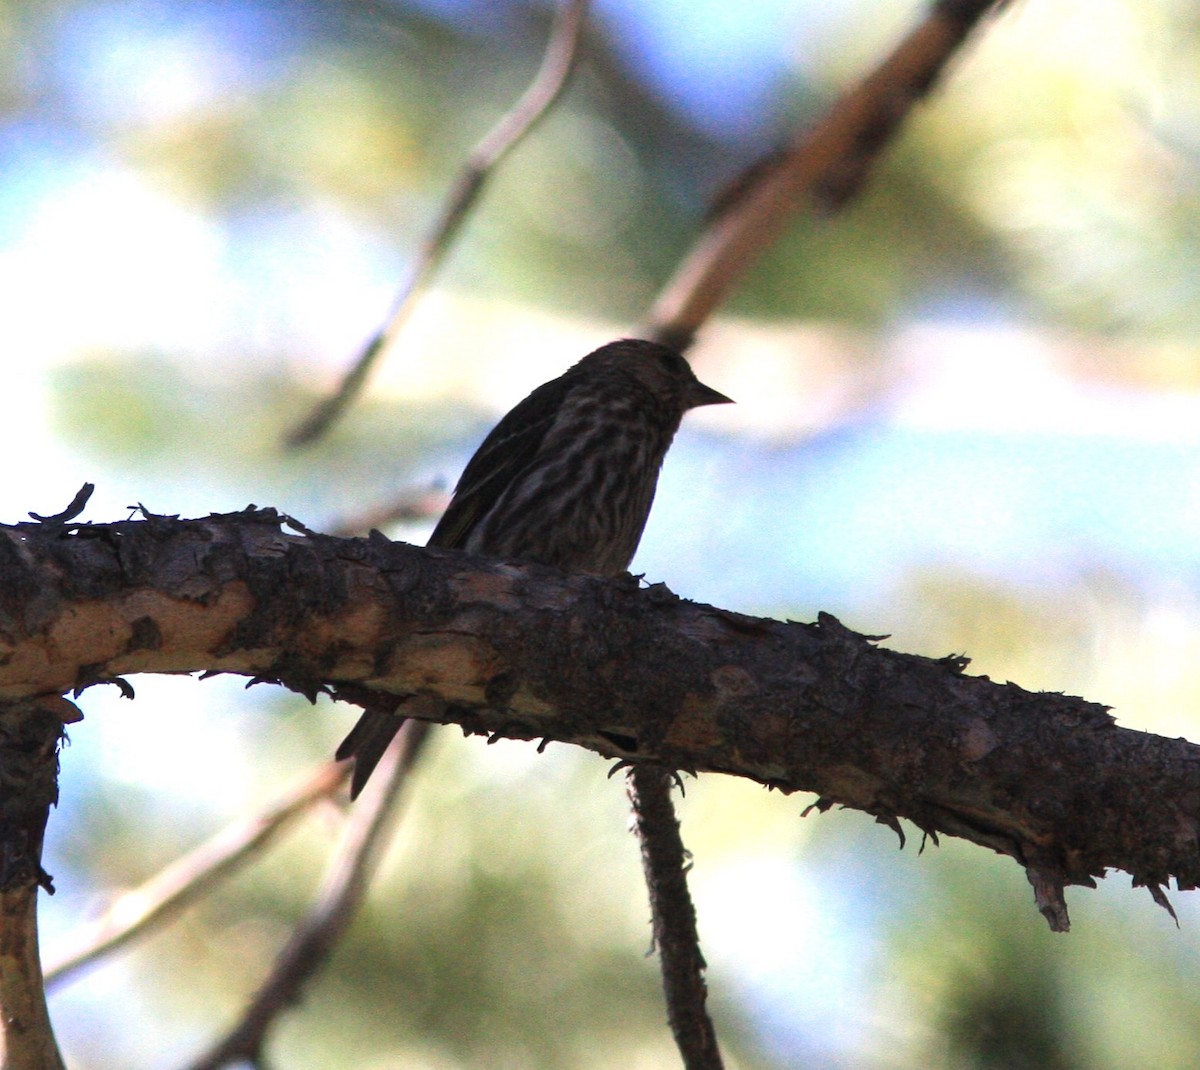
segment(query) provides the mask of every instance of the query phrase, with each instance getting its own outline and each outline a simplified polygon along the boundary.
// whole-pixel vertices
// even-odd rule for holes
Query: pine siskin
[[[677,351],[653,342],[629,339],[610,343],[590,353],[561,376],[540,386],[508,413],[487,436],[465,468],[450,503],[428,542],[430,546],[459,549],[486,556],[524,559],[564,569],[607,575],[621,574],[632,560],[651,509],[661,464],[686,411],[704,405],[728,403],[732,400],[698,381],[686,360]],[[356,758],[350,794],[356,796],[402,723],[403,716],[375,711],[365,712],[335,753],[338,760]]]

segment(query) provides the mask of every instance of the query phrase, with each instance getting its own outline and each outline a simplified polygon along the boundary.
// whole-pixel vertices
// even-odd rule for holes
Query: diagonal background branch
[[[645,337],[686,349],[697,333],[793,215],[805,209],[825,215],[848,204],[861,189],[876,159],[891,141],[914,106],[927,94],[952,56],[983,17],[1004,7],[1009,0],[936,0],[925,17],[870,74],[842,95],[813,128],[800,131],[789,146],[750,167],[661,291],[648,316]]]
[[[420,246],[385,324],[378,330],[358,356],[336,389],[288,437],[289,446],[300,446],[319,438],[360,391],[374,363],[398,336],[416,300],[436,272],[491,173],[556,102],[565,87],[577,57],[588,7],[588,0],[563,0],[553,26],[543,59],[532,83],[516,103],[476,145],[448,192],[437,220]]]
[[[71,931],[65,942],[48,951],[45,978],[48,987],[66,981],[82,967],[173,920],[185,908],[253,859],[298,817],[335,792],[345,780],[349,771],[345,764],[326,762],[315,768],[265,810],[234,821],[192,851],[170,863],[136,889],[118,895],[98,918]]]
[[[386,847],[403,785],[428,736],[428,724],[408,720],[380,762],[377,775],[358,804],[351,809],[344,831],[330,860],[316,902],[309,914],[299,923],[240,1018],[227,1034],[192,1064],[190,1070],[218,1070],[226,1065],[262,1065],[263,1050],[270,1030],[284,1010],[295,1004],[352,920],[368,888],[370,878]]]
[[[1096,703],[963,675],[965,658],[932,659],[887,651],[823,614],[814,625],[760,619],[679,600],[661,585],[642,590],[634,579],[602,579],[372,539],[287,535],[271,509],[189,521],[162,517],[100,525],[22,525],[0,528],[0,699],[51,694],[136,672],[220,671],[278,683],[313,697],[322,690],[363,705],[381,693],[434,695],[448,703],[442,716],[470,732],[575,743],[607,756],[745,776],[784,791],[815,791],[823,808],[841,802],[894,825],[903,816],[928,831],[959,836],[1017,859],[1032,877],[1041,909],[1056,928],[1066,927],[1063,885],[1091,882],[1115,867],[1156,891],[1173,878],[1182,890],[1200,886],[1200,747],[1122,728]]]

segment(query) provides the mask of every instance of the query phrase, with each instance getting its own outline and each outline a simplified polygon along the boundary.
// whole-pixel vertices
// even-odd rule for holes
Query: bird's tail
[[[350,797],[356,799],[390,744],[406,720],[411,719],[419,723],[416,727],[429,727],[429,722],[439,722],[444,708],[444,700],[429,694],[419,693],[399,697],[391,708],[386,705],[368,707],[336,750],[334,759],[341,761],[353,758],[355,763],[351,776]],[[409,741],[417,749],[424,740],[424,732],[419,739]]]
[[[355,763],[351,776],[350,795],[352,799],[357,797],[384,753],[406,719],[398,714],[378,709],[372,709],[364,712],[337,749],[334,757],[339,761],[353,758]]]

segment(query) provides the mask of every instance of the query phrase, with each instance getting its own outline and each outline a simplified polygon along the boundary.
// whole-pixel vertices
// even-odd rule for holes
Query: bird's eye
[[[662,349],[657,355],[658,362],[663,371],[673,378],[686,371],[688,367],[686,360],[680,355],[672,350]]]

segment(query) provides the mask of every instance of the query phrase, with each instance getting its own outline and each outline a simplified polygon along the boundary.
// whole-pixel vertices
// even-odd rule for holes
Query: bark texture
[[[902,816],[929,833],[959,836],[1013,857],[1026,867],[1040,908],[1055,929],[1068,924],[1061,889],[1120,868],[1157,895],[1172,877],[1183,890],[1200,885],[1200,747],[1118,727],[1101,704],[963,674],[965,658],[934,659],[892,652],[823,614],[812,624],[760,619],[682,600],[660,585],[646,587],[631,577],[606,580],[370,538],[348,539],[285,531],[286,518],[268,509],[194,520],[152,516],[113,524],[33,523],[0,528],[0,700],[56,696],[140,672],[226,672],[282,684],[311,698],[323,691],[363,705],[376,693],[428,693],[448,700],[442,716],[469,732],[576,743],[608,757],[745,776],[782,791],[815,791],[821,808],[844,803],[898,828]]]
[[[39,887],[52,891],[51,880],[41,866],[41,850],[49,809],[57,798],[57,749],[62,733],[62,715],[71,716],[72,705],[55,696],[0,703],[0,1065],[6,1070],[62,1070],[63,1065],[52,1030],[46,1005],[38,942],[37,903]]]

